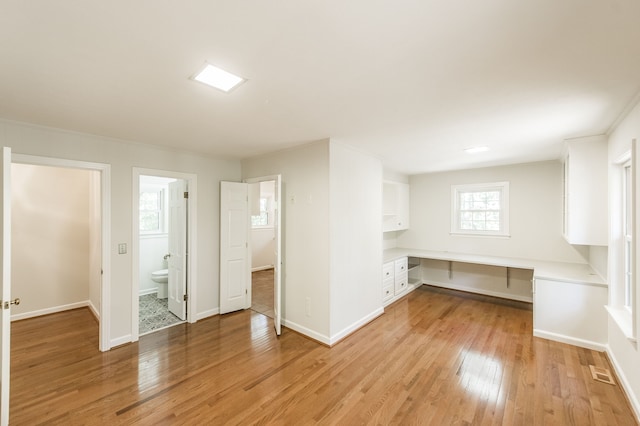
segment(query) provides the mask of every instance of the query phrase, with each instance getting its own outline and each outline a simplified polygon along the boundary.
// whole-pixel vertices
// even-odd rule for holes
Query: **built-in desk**
[[[607,287],[606,281],[587,264],[560,262],[555,262],[516,258],[457,253],[452,252],[423,250],[406,248],[394,248],[383,251],[383,262],[391,261],[405,256],[418,258],[487,265],[509,268],[528,269],[533,270],[533,279],[546,279],[588,285]]]
[[[606,342],[607,314],[604,307],[608,299],[608,286],[606,281],[587,264],[544,261],[529,259],[492,256],[403,248],[394,248],[383,251],[384,263],[403,257],[411,257],[465,264],[487,265],[506,268],[508,278],[510,268],[517,269],[531,270],[533,276],[530,299],[533,303],[534,336],[541,337],[592,349],[603,350]],[[423,279],[422,284],[438,285]]]

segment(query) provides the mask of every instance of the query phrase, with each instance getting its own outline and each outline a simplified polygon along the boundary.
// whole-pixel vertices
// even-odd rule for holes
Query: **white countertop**
[[[443,251],[435,251],[405,248],[394,248],[383,251],[383,259],[384,263],[406,256],[430,259],[488,265],[533,270],[534,278],[568,282],[606,287],[607,283],[600,275],[587,264],[579,263],[557,262],[528,259],[458,253]]]

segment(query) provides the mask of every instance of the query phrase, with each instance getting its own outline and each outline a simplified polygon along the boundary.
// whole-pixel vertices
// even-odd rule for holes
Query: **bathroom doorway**
[[[145,334],[186,322],[195,322],[197,270],[197,176],[192,174],[153,169],[134,168],[132,184],[132,242],[131,246],[132,264],[132,341],[137,341],[140,335]]]
[[[186,318],[186,302],[183,296],[186,295],[186,276],[185,272],[187,224],[186,182],[182,179],[161,176],[139,175],[139,292],[138,301],[139,311],[138,316],[139,336],[185,322]]]

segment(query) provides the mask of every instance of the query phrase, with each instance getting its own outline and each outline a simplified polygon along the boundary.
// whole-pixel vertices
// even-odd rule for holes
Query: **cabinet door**
[[[405,291],[408,287],[408,275],[406,272],[400,275],[396,275],[394,282],[394,291],[396,295],[401,293]]]
[[[396,217],[397,230],[404,230],[409,229],[410,223],[410,188],[408,184],[398,184],[398,188],[397,192],[398,196],[398,205]]]
[[[394,274],[397,276],[408,273],[408,261],[407,257],[404,257],[399,259],[395,260],[394,265]]]
[[[570,244],[587,245],[608,245],[608,239],[607,178],[608,180],[607,147],[606,140],[602,137],[587,137],[567,142],[568,153],[565,159],[564,170],[564,237]]]

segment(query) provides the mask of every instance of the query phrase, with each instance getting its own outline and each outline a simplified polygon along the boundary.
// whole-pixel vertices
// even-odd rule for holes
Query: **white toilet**
[[[168,283],[168,269],[161,269],[151,273],[151,279],[158,284],[157,297],[159,299],[163,299],[167,298],[168,294],[168,289],[167,291]]]

